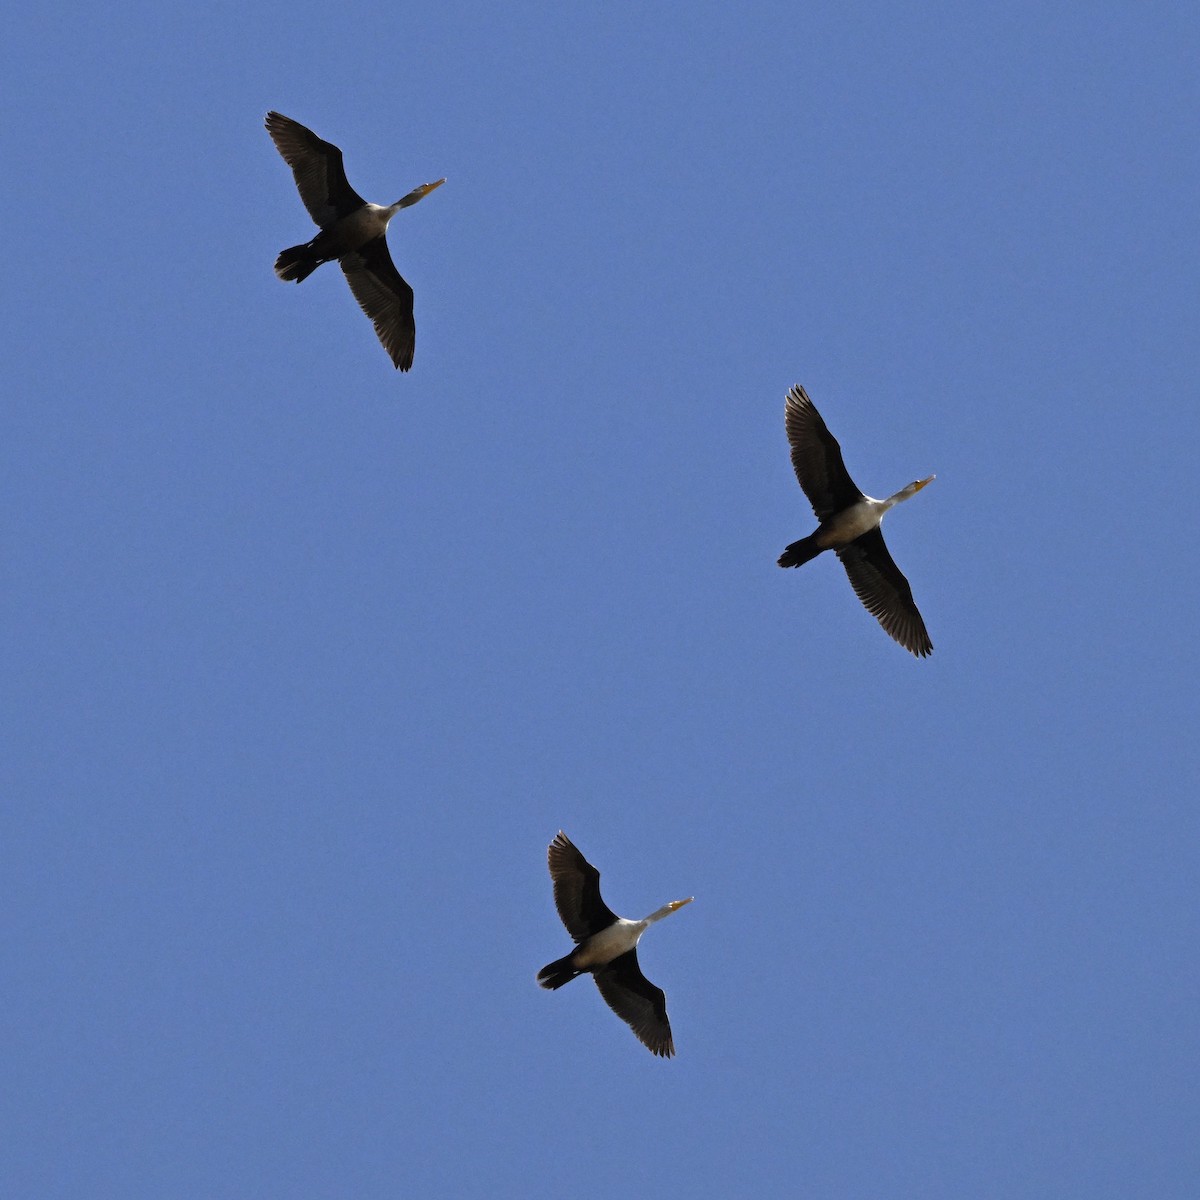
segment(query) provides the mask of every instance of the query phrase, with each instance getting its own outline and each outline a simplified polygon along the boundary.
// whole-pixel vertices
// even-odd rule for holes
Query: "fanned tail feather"
[[[568,955],[545,966],[538,972],[537,981],[544,988],[553,990],[559,988],[584,973],[572,965],[571,961],[572,955]]]
[[[821,553],[821,549],[816,543],[816,535],[814,534],[788,545],[778,560],[778,566],[783,567],[797,567],[810,561]]]
[[[310,243],[285,249],[279,254],[274,267],[275,272],[281,280],[300,282],[309,276],[323,260],[312,251]]]

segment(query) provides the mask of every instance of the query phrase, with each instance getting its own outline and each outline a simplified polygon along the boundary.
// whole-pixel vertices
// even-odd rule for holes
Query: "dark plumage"
[[[325,262],[338,260],[357,302],[372,320],[378,337],[398,370],[407,371],[412,365],[415,342],[412,289],[397,271],[390,256],[385,235],[389,221],[402,208],[411,206],[445,181],[420,186],[389,207],[366,203],[349,184],[344,170],[342,151],[294,120],[273,111],[266,116],[266,128],[280,154],[292,169],[302,201],[321,232],[309,242],[288,248],[279,254],[274,269],[281,280],[300,282]]]
[[[787,396],[785,422],[795,474],[820,523],[816,532],[788,546],[778,560],[779,567],[799,567],[829,548],[836,551],[860,600],[893,639],[916,656],[929,656],[933,648],[907,579],[895,564],[885,544],[879,525],[889,508],[917,493],[935,477],[916,481],[884,501],[868,497],[856,486],[845,467],[840,447],[802,387],[796,385]]]
[[[641,972],[635,947],[647,927],[691,901],[673,901],[641,921],[630,921],[616,916],[599,895],[599,873],[560,830],[548,848],[548,861],[558,913],[577,946],[571,953],[543,967],[537,976],[540,986],[553,990],[590,971],[603,997],[612,1010],[630,1025],[638,1039],[657,1056],[672,1057],[675,1052],[663,991],[648,981]]]

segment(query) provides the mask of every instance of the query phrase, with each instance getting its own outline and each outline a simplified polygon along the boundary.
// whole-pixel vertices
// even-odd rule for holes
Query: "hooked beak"
[[[446,180],[444,176],[443,178],[435,182],[421,185],[409,193],[398,202],[400,207],[407,207],[414,204],[434,190],[442,185]]]

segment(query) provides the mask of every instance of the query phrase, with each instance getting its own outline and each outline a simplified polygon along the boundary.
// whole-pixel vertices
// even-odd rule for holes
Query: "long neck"
[[[669,903],[648,916],[640,923],[644,926],[648,926],[677,911],[677,907],[674,903]]]
[[[883,506],[883,511],[886,511],[895,505],[910,498],[918,492],[928,481],[919,481],[905,487],[885,500],[880,502]]]
[[[368,202],[363,209],[354,214],[354,218],[359,224],[361,232],[366,236],[373,237],[385,234],[390,221],[399,209],[399,205],[381,206]]]

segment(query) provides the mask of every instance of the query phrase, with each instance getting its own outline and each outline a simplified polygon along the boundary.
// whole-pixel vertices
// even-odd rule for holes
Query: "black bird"
[[[372,320],[379,339],[398,370],[407,371],[412,366],[415,338],[412,289],[396,270],[389,253],[385,235],[390,220],[400,209],[411,206],[445,182],[445,178],[416,188],[390,207],[365,202],[347,182],[341,150],[294,120],[273,111],[267,114],[265,126],[280,154],[292,169],[303,204],[321,231],[312,241],[281,251],[274,268],[281,280],[300,282],[325,262],[338,260],[357,302]]]
[[[882,537],[880,523],[889,509],[916,494],[936,477],[917,480],[885,500],[869,498],[855,485],[844,464],[840,447],[802,387],[796,384],[787,394],[785,421],[795,473],[820,523],[816,532],[788,546],[777,562],[780,567],[799,567],[829,548],[836,551],[860,600],[893,639],[916,656],[930,656],[933,647],[907,581],[891,557]]]
[[[670,1058],[675,1052],[663,991],[648,981],[641,972],[635,947],[648,926],[678,910],[694,898],[673,901],[638,922],[620,918],[609,909],[600,896],[598,870],[589,864],[561,830],[547,849],[557,911],[577,946],[570,954],[543,967],[536,978],[542,987],[555,990],[583,973],[591,972],[604,1000],[615,1013],[628,1023],[639,1040],[656,1055]]]

